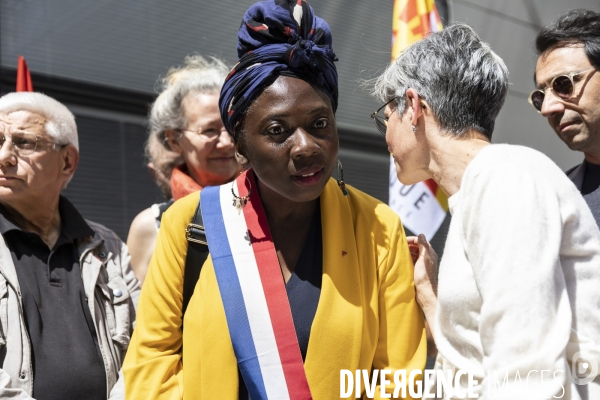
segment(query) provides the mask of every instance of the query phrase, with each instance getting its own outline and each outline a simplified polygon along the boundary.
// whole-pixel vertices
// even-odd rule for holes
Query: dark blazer
[[[582,188],[583,180],[585,172],[585,164],[583,161],[582,163],[570,169],[565,172],[567,175],[572,181],[580,192],[581,192]]]
[[[572,168],[566,172],[567,175],[575,185],[577,189],[581,192],[583,184],[584,176],[586,172],[586,167],[587,163],[585,161],[580,164]],[[598,226],[600,229],[600,207],[598,207],[597,201],[592,200],[592,196],[587,195],[583,197],[590,208]]]

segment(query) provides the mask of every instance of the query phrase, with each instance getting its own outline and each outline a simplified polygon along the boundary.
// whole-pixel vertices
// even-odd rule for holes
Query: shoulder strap
[[[199,199],[198,205],[191,223],[186,227],[186,238],[188,242],[188,249],[186,257],[185,266],[183,292],[182,319],[193,293],[200,274],[201,269],[209,254],[201,211],[201,203]]]

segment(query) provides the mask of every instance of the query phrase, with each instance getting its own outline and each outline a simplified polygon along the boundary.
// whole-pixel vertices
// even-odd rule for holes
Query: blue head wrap
[[[241,118],[253,101],[280,75],[297,77],[317,86],[330,98],[334,113],[337,108],[338,88],[338,76],[334,63],[337,59],[333,51],[331,31],[327,23],[315,15],[313,9],[303,0],[269,0],[252,5],[245,14],[238,35],[238,44],[237,48],[239,61],[228,75],[220,94],[219,104],[222,120],[227,131],[234,137],[234,131]]]

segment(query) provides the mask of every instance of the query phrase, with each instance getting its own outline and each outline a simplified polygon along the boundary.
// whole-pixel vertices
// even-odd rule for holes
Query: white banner
[[[398,180],[395,165],[391,157],[390,168],[389,206],[399,215],[404,226],[416,234],[424,234],[429,241],[432,238],[440,227],[446,216],[446,212],[437,200],[435,195],[423,181],[413,185],[404,185]]]

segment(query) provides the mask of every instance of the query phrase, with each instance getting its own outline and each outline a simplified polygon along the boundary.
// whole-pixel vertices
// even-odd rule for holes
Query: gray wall
[[[80,134],[80,161],[75,176],[63,193],[75,205],[85,218],[102,224],[109,227],[125,241],[132,219],[143,209],[156,202],[163,201],[162,195],[148,173],[143,161],[143,147],[147,136],[145,128],[139,119],[112,114],[104,115],[92,110],[83,109],[77,106],[69,105],[76,114],[77,123]]]
[[[18,54],[25,56],[31,70],[57,76],[145,92],[153,92],[156,78],[170,66],[179,64],[187,53],[198,52],[204,55],[219,55],[233,65],[237,61],[236,46],[236,34],[244,12],[255,0],[230,1],[168,1],[110,0],[106,1],[56,0],[52,1],[26,0],[15,1],[1,0],[0,4],[1,26],[3,33],[0,43],[2,66],[15,66]],[[384,17],[391,14],[390,0],[364,1],[322,1],[310,1],[319,14],[329,22],[334,33],[334,48],[340,59],[338,66],[340,78],[340,105],[338,116],[340,124],[374,133],[369,116],[374,104],[357,89],[361,73],[365,76],[385,66],[390,56],[391,21]],[[373,21],[382,20],[382,24],[373,25]]]

